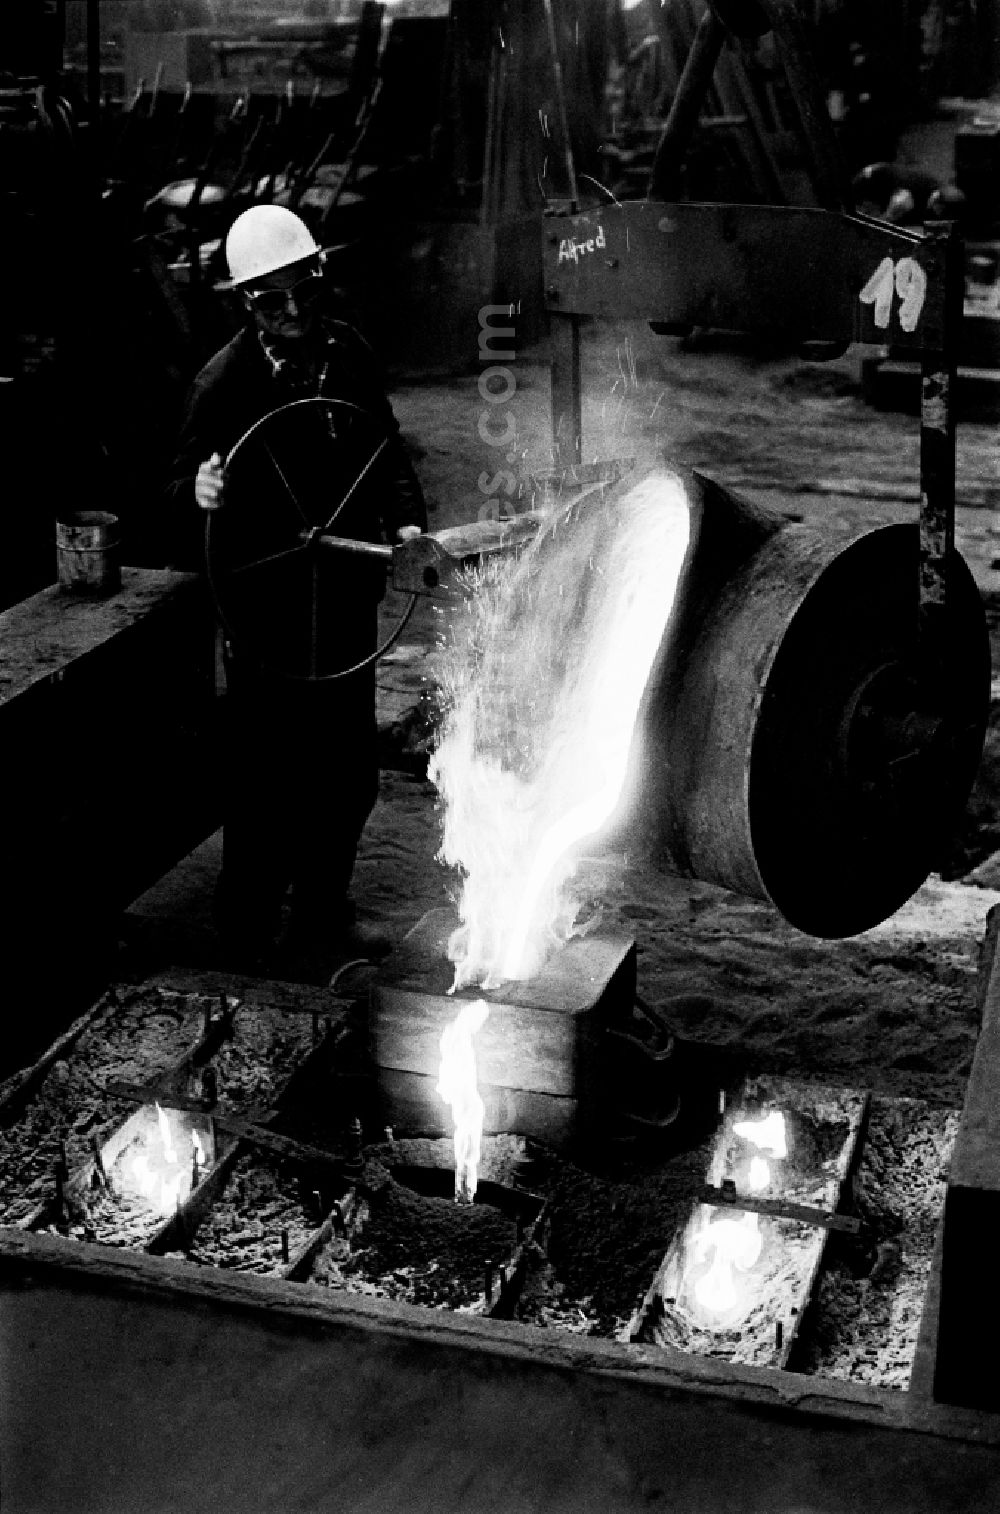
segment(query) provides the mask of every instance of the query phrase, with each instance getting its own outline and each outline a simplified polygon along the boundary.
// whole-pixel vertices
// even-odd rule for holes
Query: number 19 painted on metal
[[[860,302],[873,306],[873,317],[876,328],[883,329],[889,327],[894,293],[899,299],[898,319],[902,330],[912,334],[919,321],[927,292],[927,276],[921,265],[911,257],[904,257],[895,262],[887,255],[860,292]]]

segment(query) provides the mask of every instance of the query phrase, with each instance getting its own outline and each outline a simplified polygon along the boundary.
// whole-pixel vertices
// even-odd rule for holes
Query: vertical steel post
[[[818,202],[822,207],[850,212],[853,208],[853,199],[846,165],[833,127],[812,54],[812,43],[799,0],[758,0],[762,11],[770,22],[810,158],[809,167]]]
[[[707,9],[701,19],[682,71],[670,110],[658,143],[650,175],[647,194],[649,198],[669,200],[679,197],[683,162],[692,137],[727,34],[726,29],[711,9]]]
[[[552,0],[543,0],[543,4],[550,52],[557,108],[559,115],[559,126],[563,139],[563,150],[571,204],[570,208],[574,212],[580,207],[574,157],[569,125],[565,91],[553,10]]]
[[[87,0],[86,21],[87,93],[88,114],[91,130],[96,133],[100,118],[101,96],[101,47],[100,0]],[[96,142],[92,150],[96,155]]]
[[[918,638],[921,664],[933,682],[942,679],[946,665],[949,563],[954,550],[956,450],[955,399],[958,342],[962,313],[963,279],[962,244],[952,223],[929,224],[925,229],[928,239],[937,246],[944,289],[944,306],[938,346],[923,350],[921,364],[919,567],[919,605]]]
[[[48,10],[52,20],[52,29],[49,52],[46,62],[46,73],[62,74],[65,64],[66,28],[66,0],[50,0]]]
[[[554,461],[557,468],[566,470],[582,462],[582,407],[580,317],[574,315],[553,314],[550,320],[551,346],[551,417]]]

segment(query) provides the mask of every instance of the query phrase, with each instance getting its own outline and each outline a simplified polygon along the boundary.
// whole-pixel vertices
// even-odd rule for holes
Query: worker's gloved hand
[[[401,543],[411,540],[423,534],[420,527],[414,524],[410,524],[399,527],[396,534],[397,541]]]
[[[195,498],[199,507],[205,510],[219,509],[223,503],[224,485],[222,458],[218,452],[213,452],[210,458],[200,465],[195,480]]]

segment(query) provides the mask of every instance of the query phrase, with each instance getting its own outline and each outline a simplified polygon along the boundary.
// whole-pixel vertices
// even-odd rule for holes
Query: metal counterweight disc
[[[916,526],[892,525],[865,534],[836,556],[809,588],[780,641],[763,686],[748,764],[747,805],[752,852],[766,893],[792,925],[815,936],[842,937],[868,929],[896,911],[941,861],[944,845],[959,820],[981,757],[989,704],[990,650],[984,611],[969,569],[956,553],[951,562],[948,640],[944,653],[944,677],[931,681],[918,660],[918,535]]]

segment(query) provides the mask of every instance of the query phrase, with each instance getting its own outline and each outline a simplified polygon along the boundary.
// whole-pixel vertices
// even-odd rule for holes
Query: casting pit
[[[737,1107],[726,1113],[711,1154],[706,1188],[683,1228],[677,1232],[651,1286],[622,1337],[765,1366],[788,1366],[797,1328],[808,1305],[830,1228],[856,1230],[857,1222],[838,1213],[857,1150],[869,1103],[861,1094],[773,1079],[757,1079],[747,1085]]]
[[[538,1120],[521,1173],[546,1200],[544,1219],[527,1240],[512,1312],[516,1320],[577,1335],[648,1344],[731,1361],[903,1388],[916,1358],[923,1295],[928,1285],[957,1113],[884,1097],[872,1102],[863,1091],[756,1076],[745,1083],[732,1059],[685,1061],[684,1048],[627,1050],[638,1034],[621,964],[632,962],[629,948],[596,932],[572,964],[572,944],[555,961],[561,974],[585,966],[587,1003],[540,978],[485,994],[491,1009],[475,1039],[487,1133],[509,1128],[513,1110]],[[434,1131],[449,1128],[433,1079],[439,1033],[476,991],[450,992],[445,946],[456,920],[449,910],[426,915],[380,972],[372,993],[371,1042],[381,1096],[375,1117]],[[534,1043],[562,1073],[558,1094],[539,1088],[540,1074],[522,1051]],[[637,1085],[644,1084],[644,1104],[650,1101],[671,1113],[664,1121],[636,1120]],[[504,1061],[504,1040],[515,1015],[519,1038]],[[906,1180],[886,1171],[887,1141]]]
[[[164,1107],[155,1101],[141,1105],[103,1144],[94,1145],[92,1163],[84,1164],[71,1179],[56,1184],[50,1224],[65,1223],[69,1234],[102,1244],[149,1247],[164,1225],[190,1197],[216,1161],[216,1136],[209,1116]]]
[[[480,1179],[495,1209],[454,1204],[452,1139],[434,1130],[416,1136],[399,1124],[383,1138],[377,1085],[368,1053],[369,1020],[360,1008],[307,989],[292,1012],[286,987],[257,985],[229,995],[236,1036],[242,1020],[281,1031],[264,1037],[287,1072],[288,1045],[297,1047],[292,1076],[267,1109],[242,1096],[263,1075],[271,1088],[267,1056],[214,1122],[218,1145],[200,1183],[152,1239],[111,1246],[76,1238],[48,1202],[30,1230],[5,1229],[2,1238],[4,1276],[33,1278],[46,1297],[69,1277],[74,1299],[95,1288],[107,1299],[169,1301],[170,1335],[205,1317],[204,1300],[260,1325],[269,1340],[278,1321],[286,1341],[303,1332],[302,1350],[340,1350],[335,1341],[365,1343],[383,1394],[423,1351],[445,1350],[459,1380],[488,1360],[496,1393],[558,1363],[561,1380],[587,1399],[593,1379],[603,1405],[634,1383],[656,1397],[668,1422],[690,1397],[693,1413],[724,1400],[735,1414],[778,1415],[789,1435],[805,1434],[818,1405],[825,1423],[904,1432],[905,1458],[929,1434],[936,1466],[946,1443],[989,1442],[990,1431],[932,1398],[942,1262],[931,1253],[940,1229],[945,1168],[959,1116],[908,1100],[874,1099],[866,1133],[858,1092],[738,1075],[732,1060],[679,1062],[700,1117],[691,1126],[683,1113],[651,1139],[620,1127],[612,1137],[561,1150],[537,1137],[486,1131]],[[707,1347],[657,1332],[669,1315],[650,1308],[672,1247],[699,1205],[709,1202],[720,1217],[756,1217],[822,1244],[796,1330],[790,1308],[762,1305],[760,1331],[727,1320]],[[129,1006],[134,1019],[174,1024],[177,1034],[145,1083],[170,1111],[201,1121],[205,1069],[230,1043],[218,994],[193,995],[156,985]],[[59,1089],[75,1086],[74,1046],[65,1044],[7,1098],[4,1142],[15,1141],[21,1119],[38,1140],[50,1075]],[[436,1210],[449,1219],[483,1208],[483,1237],[452,1250],[426,1245]],[[154,1099],[110,1105],[120,1133],[138,1113],[158,1125]],[[79,1178],[97,1166],[86,1133],[78,1133]],[[60,1331],[86,1358],[85,1336],[74,1345],[74,1313],[60,1310]],[[785,1157],[769,1120],[776,1103],[785,1112]],[[148,1069],[137,1064],[104,1084],[141,1083]],[[93,1041],[77,1037],[93,1095]],[[6,1294],[6,1318],[20,1319],[23,1294]],[[74,1124],[63,1103],[52,1149]],[[823,1210],[804,1218],[772,1212],[768,1205]],[[362,1371],[355,1391],[360,1414],[372,1372]],[[770,1351],[733,1350],[737,1332]],[[771,1165],[766,1183],[754,1163],[762,1155]],[[756,1144],[736,1129],[757,1124]],[[284,1003],[280,1012],[265,1005],[269,993]],[[569,1127],[586,1132],[586,1110]]]
[[[913,1362],[955,1118],[930,1141],[934,1111],[906,1112],[885,1099],[875,1107],[876,1148],[865,1146],[868,1102],[862,1092],[742,1074],[732,1059],[685,1064],[683,1050],[645,1055],[634,1017],[634,949],[629,941],[597,933],[559,953],[545,978],[487,994],[490,1010],[474,1038],[485,1100],[478,1203],[456,1204],[451,1116],[435,1084],[442,1031],[472,992],[443,992],[449,911],[426,916],[377,976],[367,1021],[354,1009],[320,1014],[315,990],[307,1011],[154,985],[126,1001],[117,993],[95,1008],[89,1024],[10,1103],[9,1150],[22,1125],[44,1147],[44,1111],[58,1111],[54,1168],[41,1180],[26,1172],[34,1209],[13,1193],[10,1208],[25,1229],[158,1255],[201,1267],[271,1277],[345,1296],[388,1300],[613,1342],[628,1355],[638,1346],[903,1387]],[[669,1086],[661,1101],[672,1116],[651,1129],[630,1118],[628,1069]],[[885,1202],[885,1131],[899,1135],[898,1155],[923,1206],[912,1220],[902,1186]],[[79,1111],[51,1097],[70,1088],[81,1094]],[[532,1132],[504,1130],[524,1111]],[[377,1064],[386,1051],[392,1060],[417,1064],[386,1069]],[[433,993],[419,987],[429,961]],[[535,1087],[516,1087],[521,1068]],[[573,962],[588,975],[573,985]]]
[[[0,1103],[3,1220],[24,1230],[66,1234],[75,1239],[160,1252],[169,1250],[229,1174],[249,1133],[266,1141],[266,1130],[256,1125],[324,1059],[317,1018],[267,1003],[244,1004],[236,995],[181,991],[156,982],[136,988],[110,990],[33,1068],[11,1080]]]
[[[157,985],[143,990],[113,990],[92,1006],[37,1064],[4,1085],[0,1102],[0,1225],[32,1226],[53,1200],[57,1170],[74,1171],[130,1112],[129,1102],[108,1092],[115,1080],[153,1081],[190,1059],[204,1032],[206,1004],[218,1009],[218,999],[204,1000]]]
[[[394,1142],[370,1150],[363,1170],[333,1231],[318,1247],[306,1281],[368,1297],[385,1298],[476,1315],[509,1316],[515,1306],[522,1279],[525,1250],[544,1206],[541,1197],[486,1177],[479,1180],[474,1203],[455,1203],[454,1180],[446,1143],[435,1143],[437,1163],[415,1166],[407,1161],[409,1142]],[[503,1147],[486,1140],[483,1171],[496,1172],[502,1168]]]

